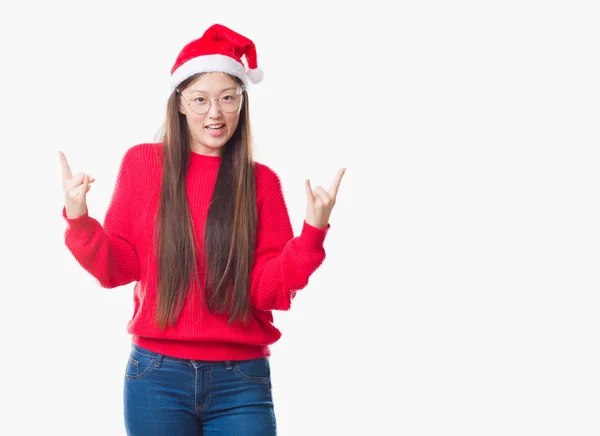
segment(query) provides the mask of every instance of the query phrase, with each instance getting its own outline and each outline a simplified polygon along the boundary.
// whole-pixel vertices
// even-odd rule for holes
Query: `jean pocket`
[[[154,366],[155,358],[151,356],[145,355],[134,349],[131,352],[128,359],[125,376],[127,379],[132,380],[140,379],[146,376]]]
[[[252,382],[264,383],[270,386],[271,380],[270,364],[268,358],[259,358],[256,359],[237,361],[234,366],[235,372],[247,381]]]

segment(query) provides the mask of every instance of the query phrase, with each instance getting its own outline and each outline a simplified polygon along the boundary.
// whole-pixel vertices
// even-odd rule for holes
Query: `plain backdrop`
[[[486,435],[600,435],[600,296],[599,117],[600,113],[599,14],[593,1],[424,1],[404,2],[203,2],[199,1],[7,2],[0,10],[2,151],[1,172],[0,435],[124,435],[121,388],[131,340],[125,329],[132,312],[132,285],[104,290],[77,263],[64,245],[63,196],[58,150],[64,150],[74,171],[85,171],[97,179],[88,195],[90,215],[103,222],[122,155],[132,144],[153,141],[163,122],[171,67],[181,47],[218,21],[255,40],[264,82],[249,89],[256,158],[280,174],[294,230],[300,230],[306,207],[304,179],[327,188],[340,168],[347,167],[325,244],[327,257],[288,312],[274,313],[284,337],[272,347],[273,393],[280,435]]]

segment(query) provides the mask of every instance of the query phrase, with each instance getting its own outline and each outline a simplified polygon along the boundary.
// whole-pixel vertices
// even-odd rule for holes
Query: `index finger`
[[[59,155],[61,163],[62,168],[63,180],[68,180],[72,178],[72,172],[67,160],[66,157],[62,151],[59,151]]]
[[[342,168],[338,173],[331,186],[329,190],[330,195],[334,198],[336,199],[339,188],[342,179],[345,173],[346,169],[347,168]]]

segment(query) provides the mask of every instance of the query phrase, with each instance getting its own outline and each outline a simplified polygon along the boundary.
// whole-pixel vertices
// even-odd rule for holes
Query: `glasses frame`
[[[241,107],[243,100],[243,89],[241,93],[236,93],[236,95],[240,97],[239,103],[233,110],[229,111],[224,110],[221,106],[219,102],[218,103],[219,98],[206,98],[209,102],[208,109],[204,112],[198,112],[194,110],[192,106],[190,101],[184,96],[180,89],[176,89],[176,91],[183,99],[188,105],[193,112],[199,115],[204,115],[208,113],[212,107],[212,106],[215,101],[219,110],[225,113],[233,113]]]

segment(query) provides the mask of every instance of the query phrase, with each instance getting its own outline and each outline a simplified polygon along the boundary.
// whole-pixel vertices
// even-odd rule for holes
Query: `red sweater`
[[[126,151],[121,163],[114,192],[105,216],[104,226],[87,214],[74,219],[69,219],[63,206],[63,216],[66,221],[65,243],[79,264],[105,288],[113,288],[135,282],[133,315],[126,328],[134,343],[158,353],[180,358],[202,360],[238,360],[270,356],[269,346],[280,338],[281,333],[273,324],[272,310],[288,310],[296,292],[306,286],[312,273],[321,265],[325,258],[324,241],[330,225],[323,229],[315,228],[304,221],[300,236],[294,237],[279,178],[275,172],[263,164],[256,162],[256,198],[258,213],[257,246],[249,290],[252,313],[250,325],[229,324],[227,315],[212,315],[198,296],[199,291],[194,284],[189,290],[185,304],[176,323],[160,332],[155,322],[157,264],[152,243],[155,216],[158,204],[162,171],[158,158],[163,144],[139,144]],[[195,233],[201,235],[222,157],[191,153],[191,160],[186,182],[186,189]],[[201,257],[202,247],[197,247],[198,265],[202,284],[203,275]]]

